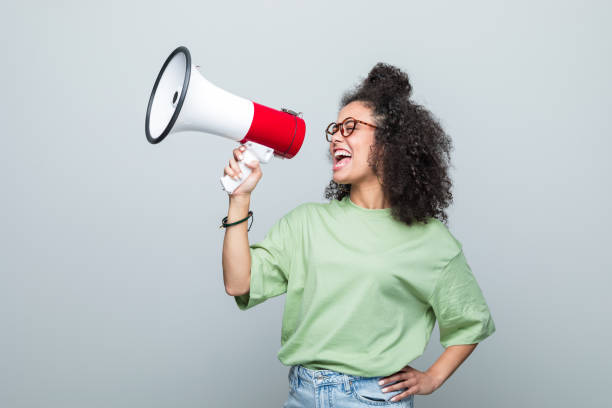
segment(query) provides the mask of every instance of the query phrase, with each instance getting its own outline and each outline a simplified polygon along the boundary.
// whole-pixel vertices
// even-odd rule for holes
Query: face
[[[378,179],[367,162],[370,149],[374,143],[374,135],[375,129],[362,123],[356,123],[355,128],[349,136],[343,137],[339,129],[331,138],[329,151],[333,160],[333,179],[336,183],[353,185],[364,182],[372,181]],[[336,121],[337,124],[350,117],[369,123],[373,125],[377,125],[374,119],[371,109],[361,102],[355,101],[343,107],[339,112]],[[350,153],[351,157],[347,158],[342,157],[336,157],[335,154],[337,149],[342,149],[346,150]]]

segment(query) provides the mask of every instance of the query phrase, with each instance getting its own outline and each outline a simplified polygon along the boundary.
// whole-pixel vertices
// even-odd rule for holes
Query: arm
[[[251,262],[247,230],[249,221],[248,220],[239,224],[225,228],[225,234],[223,244],[222,264],[223,270],[223,276],[226,293],[231,296],[240,295],[248,292],[250,285],[250,276]],[[250,200],[250,195],[229,196],[228,223],[242,219],[248,215]]]
[[[452,345],[445,348],[445,350],[432,366],[427,371],[420,371],[408,365],[398,372],[381,379],[379,385],[383,387],[382,392],[388,392],[405,388],[407,389],[389,400],[393,401],[397,401],[414,394],[428,395],[432,393],[440,387],[472,352],[478,343],[470,344]],[[386,384],[397,382],[390,386]]]
[[[443,269],[441,274],[428,301],[432,308],[440,329],[440,343],[446,349],[432,366],[426,371],[419,371],[408,365],[398,372],[388,377],[384,378],[381,385],[401,380],[403,381],[385,388],[390,391],[405,388],[409,388],[394,398],[402,399],[412,394],[430,394],[441,386],[456,370],[459,366],[472,352],[480,342],[495,332],[495,325],[488,307],[481,290],[475,279],[462,251],[449,261]]]
[[[443,270],[429,301],[437,319],[440,330],[440,343],[446,349],[438,359],[426,372],[435,378],[434,382],[439,386],[447,380],[464,360],[469,356],[477,345],[495,331],[495,325],[483,294],[474,276],[462,250],[456,256],[451,259]]]
[[[250,292],[251,260],[250,249],[248,239],[248,227],[249,219],[238,224],[226,227],[223,245],[222,261],[224,285],[227,295],[238,296]],[[258,160],[254,162],[245,162],[246,166],[252,169],[251,173],[229,196],[229,205],[227,223],[231,223],[245,218],[248,214],[250,203],[251,193],[262,176],[262,172]],[[242,153],[246,148],[242,145],[233,150],[233,156],[224,170],[224,174],[237,178],[241,172],[236,160],[242,160]]]
[[[478,343],[473,344],[459,345],[448,346],[445,350],[431,367],[425,372],[434,379],[435,389],[439,388],[456,370],[467,358],[473,351],[476,347]]]

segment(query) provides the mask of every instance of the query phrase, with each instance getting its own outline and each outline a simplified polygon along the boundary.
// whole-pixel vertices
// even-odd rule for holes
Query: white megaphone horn
[[[248,177],[252,170],[243,163],[256,159],[263,163],[267,163],[273,155],[282,158],[292,158],[301,148],[305,133],[305,123],[300,114],[287,109],[277,110],[235,95],[214,85],[206,79],[192,63],[190,51],[185,46],[180,46],[171,53],[164,63],[153,86],[146,112],[145,129],[147,140],[154,145],[160,142],[169,134],[184,131],[199,131],[218,135],[246,145],[242,160],[237,162],[243,174],[239,180],[235,180],[227,175],[221,177],[222,188],[230,194]]]

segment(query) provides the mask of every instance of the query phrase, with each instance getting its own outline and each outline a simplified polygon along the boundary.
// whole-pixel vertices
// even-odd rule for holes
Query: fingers
[[[412,393],[413,392],[406,391],[401,393],[400,393],[389,399],[391,400],[389,401],[396,402],[402,399],[410,397],[410,396]]]
[[[235,180],[237,180],[240,178],[236,175],[238,174],[232,169],[230,165],[228,165],[224,167],[224,175],[227,175]]]
[[[402,389],[407,389],[409,385],[408,383],[407,385],[407,380],[400,380],[388,386],[383,386],[381,389],[382,392],[389,392]]]
[[[236,175],[241,176],[242,174],[242,172],[239,167],[237,161],[233,158],[232,157],[229,161],[229,165]]]
[[[237,148],[233,149],[233,158],[230,159],[227,166],[225,166],[224,170],[224,174],[231,177],[235,180],[239,180],[243,173],[240,168],[237,162],[243,158],[243,153],[246,149],[245,145],[241,145]]]
[[[400,380],[401,379],[400,375],[396,374],[386,377],[380,379],[378,384],[381,385],[390,384],[388,383],[393,383]]]
[[[238,148],[234,149],[233,148],[234,159],[238,161],[241,160],[242,160],[243,155],[242,154],[246,149],[247,148],[243,145],[240,145]]]

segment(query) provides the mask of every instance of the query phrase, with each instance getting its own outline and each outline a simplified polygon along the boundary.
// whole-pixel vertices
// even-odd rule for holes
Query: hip
[[[284,408],[312,407],[323,408],[350,408],[380,406],[414,408],[414,395],[407,396],[398,401],[391,401],[392,397],[406,391],[406,388],[383,393],[382,389],[392,384],[387,384],[383,387],[379,386],[378,382],[382,377],[365,377],[346,374],[327,369],[315,370],[309,369],[301,365],[292,365],[289,370],[288,378],[289,382],[289,396],[283,407]]]

